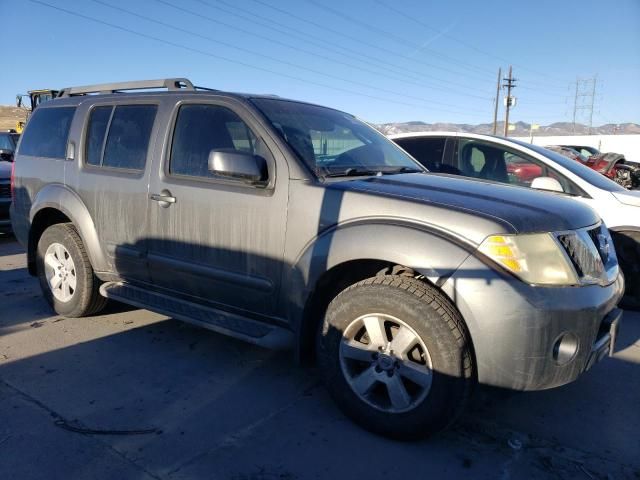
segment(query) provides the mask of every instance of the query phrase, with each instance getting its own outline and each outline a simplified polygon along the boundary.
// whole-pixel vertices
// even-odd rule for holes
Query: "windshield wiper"
[[[390,170],[383,170],[380,172],[384,175],[389,174],[412,173],[424,173],[424,170],[422,170],[415,168],[405,166],[397,168],[394,168]]]
[[[332,172],[324,174],[323,177],[327,178],[328,177],[340,177],[357,176],[380,175],[383,173],[378,170],[369,170],[352,168],[348,168],[344,170],[337,172]]]
[[[359,169],[351,167],[339,172],[332,172],[324,174],[323,177],[336,177],[359,176],[364,176],[373,175],[378,176],[405,173],[421,173],[424,171],[411,167],[405,166],[387,169],[389,167],[382,167],[378,169]]]

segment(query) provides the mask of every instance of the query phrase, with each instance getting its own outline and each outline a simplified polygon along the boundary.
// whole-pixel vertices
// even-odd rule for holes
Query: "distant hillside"
[[[0,106],[0,130],[12,129],[16,128],[16,122],[21,121],[25,119],[25,110],[16,107],[8,106]]]
[[[475,125],[450,123],[438,123],[430,124],[418,121],[374,125],[378,130],[387,135],[399,133],[430,131],[449,131],[484,134],[491,134],[493,130],[493,125],[488,123]],[[539,129],[534,131],[534,136],[584,135],[589,133],[589,127],[577,123],[574,131],[572,122],[558,122],[547,126],[541,125]],[[591,128],[591,133],[603,135],[610,134],[640,134],[640,124],[632,123],[608,124]],[[515,122],[516,129],[508,131],[510,136],[528,136],[530,132],[530,124],[523,122]],[[504,122],[498,122],[498,134],[502,134],[504,127]]]

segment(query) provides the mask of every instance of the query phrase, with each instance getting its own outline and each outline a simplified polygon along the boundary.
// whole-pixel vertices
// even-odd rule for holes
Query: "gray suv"
[[[612,351],[621,312],[616,306],[625,288],[608,231],[593,210],[565,197],[467,179],[430,175],[418,162],[366,124],[338,110],[271,96],[238,94],[197,88],[184,78],[63,89],[59,98],[40,106],[29,119],[16,157],[12,219],[16,236],[27,249],[29,272],[39,278],[44,296],[58,314],[74,317],[98,314],[109,298],[151,310],[263,346],[294,348],[297,359],[316,362],[332,397],[347,414],[367,429],[401,439],[425,435],[448,426],[460,413],[477,383],[517,390],[545,389],[569,383]]]

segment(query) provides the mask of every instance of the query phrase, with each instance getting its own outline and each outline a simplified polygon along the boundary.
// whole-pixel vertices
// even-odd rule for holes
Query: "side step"
[[[242,316],[179,299],[160,293],[147,290],[122,282],[108,282],[101,285],[100,292],[104,297],[112,299],[141,308],[157,312],[208,329],[268,348],[275,349],[283,349],[293,347],[293,336],[292,332],[284,328],[256,321]]]

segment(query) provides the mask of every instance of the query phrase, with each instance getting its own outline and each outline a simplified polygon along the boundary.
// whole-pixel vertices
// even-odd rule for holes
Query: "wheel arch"
[[[93,270],[102,271],[108,270],[108,263],[101,248],[95,226],[87,208],[77,194],[61,184],[49,184],[39,191],[34,200],[30,212],[30,225],[28,239],[27,254],[29,274],[35,275],[35,270],[38,241],[45,230],[52,225],[60,223],[72,223],[76,229],[86,248]]]
[[[464,244],[458,239],[439,231],[429,230],[420,225],[377,222],[365,223],[357,222],[337,227],[316,238],[301,254],[291,270],[291,275],[283,291],[288,293],[289,314],[296,337],[296,358],[304,363],[314,359],[316,333],[328,304],[339,292],[350,285],[383,272],[416,276],[442,291],[440,287],[471,253],[474,248]],[[451,302],[455,307],[455,302],[446,293],[442,292]]]

